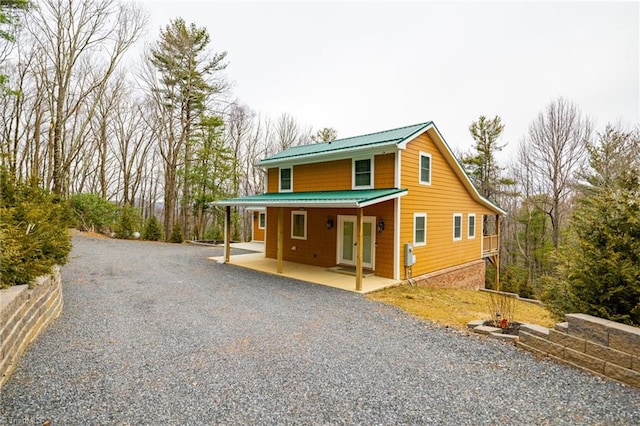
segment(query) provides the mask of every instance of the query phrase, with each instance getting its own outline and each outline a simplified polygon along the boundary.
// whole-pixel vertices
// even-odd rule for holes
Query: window
[[[259,223],[258,225],[259,229],[265,229],[266,225],[266,213],[262,212],[260,212],[259,215]]]
[[[462,214],[456,212],[453,216],[453,241],[457,241],[462,239]]]
[[[426,245],[427,229],[427,217],[425,213],[414,213],[414,246]]]
[[[419,184],[431,185],[431,155],[426,153],[420,152],[420,159]]]
[[[475,218],[476,220],[475,214],[468,214],[468,238],[470,239],[474,239],[475,237]]]
[[[373,188],[373,163],[372,159],[363,159],[361,160],[354,160],[353,165],[353,188]]]
[[[279,173],[280,173],[279,188],[279,192],[292,192],[292,168],[280,168]]]
[[[306,240],[307,229],[306,224],[306,211],[292,211],[292,215],[291,236],[292,239],[301,239]]]

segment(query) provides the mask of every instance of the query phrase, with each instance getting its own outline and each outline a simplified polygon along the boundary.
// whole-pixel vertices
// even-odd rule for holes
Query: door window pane
[[[372,224],[367,222],[363,224],[363,263],[372,264]]]
[[[353,261],[354,259],[353,255],[354,231],[354,223],[352,222],[345,221],[343,225],[343,235],[342,258],[345,260]]]

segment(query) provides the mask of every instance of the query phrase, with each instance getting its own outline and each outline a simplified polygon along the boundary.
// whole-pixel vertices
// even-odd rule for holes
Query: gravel
[[[63,269],[64,312],[31,346],[9,381],[0,392],[0,424],[40,424],[49,419],[53,425],[94,424],[443,424],[467,425],[490,424],[640,424],[640,391],[546,360],[541,360],[508,344],[465,334],[413,318],[392,307],[369,301],[360,295],[212,262],[206,257],[222,254],[219,248],[112,240],[76,235],[71,260]]]

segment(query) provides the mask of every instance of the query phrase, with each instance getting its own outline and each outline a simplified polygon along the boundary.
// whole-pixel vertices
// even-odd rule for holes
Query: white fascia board
[[[366,207],[380,203],[398,198],[404,196],[408,194],[407,190],[401,192],[392,194],[384,197],[377,198],[372,200],[368,200],[362,203],[359,203],[358,207]]]
[[[506,211],[505,211],[482,196],[477,190],[464,170],[464,169],[455,156],[437,128],[432,123],[424,130],[432,130],[435,132],[442,143],[440,144],[445,150],[448,158],[454,161],[455,164],[454,171],[461,180],[466,188],[469,189],[475,199],[486,207],[492,210],[498,210],[502,215],[506,215]]]
[[[217,205],[232,206],[251,206],[274,207],[297,207],[320,208],[357,208],[360,206],[356,200],[337,202],[335,200],[319,201],[300,201],[293,200],[291,201],[231,201],[222,203],[218,202]]]
[[[436,143],[437,146],[442,146],[445,151],[445,156],[450,164],[451,166],[450,160],[453,160],[454,164],[453,166],[454,172],[461,180],[466,188],[471,192],[472,198],[484,205],[491,210],[498,210],[502,215],[506,215],[506,211],[497,206],[482,196],[477,190],[470,180],[464,169],[455,156],[436,126],[432,122],[431,124],[409,136],[402,142],[397,147],[402,150],[406,149],[407,144],[422,134],[432,130],[436,133],[441,143]]]

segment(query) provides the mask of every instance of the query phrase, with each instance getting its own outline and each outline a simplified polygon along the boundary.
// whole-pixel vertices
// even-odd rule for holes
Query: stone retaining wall
[[[479,260],[444,269],[418,276],[412,279],[419,286],[426,286],[438,288],[453,288],[477,290],[485,287],[485,272],[486,264],[484,260]]]
[[[532,325],[523,325],[520,329],[518,346],[535,353],[546,355],[560,361],[618,381],[640,389],[640,328],[630,326],[584,314],[566,314],[566,322],[556,324],[553,329]]]
[[[40,277],[30,286],[25,285],[12,287],[0,291],[0,388],[7,381],[22,355],[28,346],[50,322],[54,320],[60,314],[63,305],[60,270],[56,267],[51,275]]]

